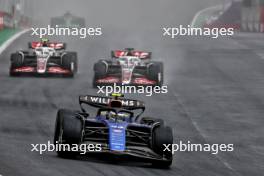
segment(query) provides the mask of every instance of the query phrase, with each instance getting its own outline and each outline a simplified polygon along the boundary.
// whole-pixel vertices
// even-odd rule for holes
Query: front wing
[[[100,151],[86,151],[86,154],[90,154],[95,153],[100,154],[98,153],[105,154],[109,154],[121,157],[131,157],[142,160],[143,161],[170,161],[170,159],[164,157],[154,152],[154,151],[147,147],[135,146],[127,146],[125,150],[123,151],[118,151],[110,150],[109,146],[106,144],[101,144],[102,150]],[[81,144],[93,144],[95,145],[99,143],[86,141]]]
[[[64,67],[58,66],[54,66],[48,67],[44,73],[40,73],[38,72],[36,67],[32,66],[23,66],[15,68],[10,68],[10,75],[13,76],[47,76],[59,76],[72,77],[74,74],[71,70],[63,68]]]
[[[110,85],[110,86],[115,84],[120,85],[125,85],[142,86],[154,86],[158,85],[158,82],[153,80],[148,79],[147,77],[140,77],[132,78],[129,84],[126,83],[125,84],[119,76],[113,76],[109,75],[103,78],[95,78],[94,83],[97,86],[106,85]]]

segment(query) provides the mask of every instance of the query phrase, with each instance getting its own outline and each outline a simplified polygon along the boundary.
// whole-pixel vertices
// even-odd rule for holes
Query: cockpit
[[[134,113],[126,110],[115,111],[114,109],[99,109],[97,115],[98,117],[114,122],[121,122],[125,121],[127,122],[131,121],[132,117],[133,119]]]
[[[53,48],[45,47],[38,47],[40,48],[36,48],[35,51],[36,55],[40,57],[46,58],[50,56],[51,54],[52,56],[55,51]]]
[[[127,56],[125,57],[121,57],[117,59],[117,60],[121,66],[123,66],[125,68],[133,68],[135,66],[140,64],[141,63],[141,59],[137,57],[131,56]]]

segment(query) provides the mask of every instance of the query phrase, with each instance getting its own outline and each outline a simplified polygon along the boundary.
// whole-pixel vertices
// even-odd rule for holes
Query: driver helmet
[[[114,112],[110,111],[106,113],[106,119],[113,121],[115,121],[117,117],[117,114]]]
[[[124,49],[127,51],[127,56],[133,56],[134,54],[133,55],[134,49],[132,48],[128,48]]]
[[[45,38],[42,38],[41,41],[43,47],[48,47],[49,39]]]

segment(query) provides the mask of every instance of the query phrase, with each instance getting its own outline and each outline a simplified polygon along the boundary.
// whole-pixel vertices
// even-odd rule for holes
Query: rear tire
[[[54,140],[54,144],[58,143],[61,144],[69,144],[70,146],[73,144],[79,144],[82,140],[82,134],[83,128],[82,121],[76,117],[76,115],[77,111],[73,111],[62,109],[60,109],[57,114],[57,117],[55,127]],[[58,156],[61,157],[66,158],[70,158],[76,156],[77,152],[69,151],[57,151]]]
[[[159,86],[162,86],[164,78],[163,80],[164,73],[163,64],[162,62],[154,62],[152,63],[151,64],[148,69],[148,77],[152,80],[156,81]]]
[[[70,53],[65,54],[62,59],[62,66],[67,69],[72,71],[72,73],[77,73],[78,69],[78,66],[77,53],[73,52],[68,52]]]
[[[72,55],[72,60],[74,63],[74,73],[78,73],[78,60],[77,53],[75,52],[70,52],[72,53],[68,53]]]
[[[159,161],[155,161],[151,164],[156,167],[165,168],[171,167],[170,166],[172,163],[172,152],[170,151],[164,151],[164,144],[172,144],[173,142],[173,133],[171,128],[167,126],[163,126],[163,125],[155,128],[153,132],[153,137],[152,142],[153,150],[158,154],[164,157],[167,160]]]
[[[93,87],[96,88],[97,86],[97,82],[96,84],[97,79],[99,79],[105,77],[107,74],[107,64],[102,61],[100,61],[94,64],[94,74],[93,83]]]
[[[94,67],[95,77],[99,78],[104,77],[107,73],[107,64],[102,61],[98,61],[100,62],[95,63]]]

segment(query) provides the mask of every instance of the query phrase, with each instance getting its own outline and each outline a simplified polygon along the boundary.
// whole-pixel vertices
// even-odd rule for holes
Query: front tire
[[[21,54],[17,53],[13,53],[12,55],[11,53],[11,61],[10,59],[11,63],[9,73],[10,76],[19,76],[19,75],[18,73],[14,73],[13,70],[14,69],[15,69],[22,66],[23,64],[23,59]]]
[[[78,71],[78,64],[77,53],[75,52],[70,52],[66,54],[65,54],[62,59],[62,66],[67,69],[72,71],[73,73],[77,73]]]
[[[17,53],[13,53],[12,55],[11,53],[11,68],[16,68],[22,66],[23,62],[23,59],[21,54]]]
[[[70,146],[74,144],[79,144],[82,140],[82,133],[83,129],[82,121],[76,117],[76,115],[77,111],[66,110],[64,109],[60,109],[57,114],[56,124],[55,125],[54,144],[58,143],[61,144],[65,144]],[[59,157],[68,158],[74,157],[77,153],[72,151],[57,151],[57,153]]]
[[[153,166],[161,168],[169,168],[172,163],[172,157],[173,159],[172,152],[170,151],[164,151],[165,147],[164,148],[164,144],[172,144],[173,142],[173,133],[171,128],[170,127],[161,125],[155,128],[154,127],[152,143],[153,149],[156,153],[162,156],[166,159],[165,160],[159,161],[155,161],[151,164],[153,164]]]

